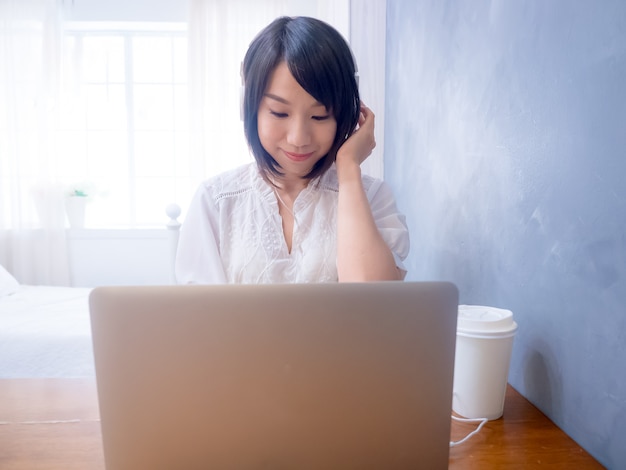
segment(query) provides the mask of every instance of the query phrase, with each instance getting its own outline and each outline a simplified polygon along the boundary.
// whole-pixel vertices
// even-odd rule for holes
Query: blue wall
[[[412,232],[412,249],[408,263],[410,280],[447,279],[459,285],[462,303],[489,305],[512,309],[520,328],[515,340],[509,382],[607,467],[626,469],[626,182],[626,1],[527,0],[523,1],[388,0],[385,154],[385,177],[393,187]]]

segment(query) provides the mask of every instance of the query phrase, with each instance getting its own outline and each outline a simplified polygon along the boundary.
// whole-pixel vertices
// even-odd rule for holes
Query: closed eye
[[[283,113],[272,111],[270,109],[270,114],[278,118],[284,118],[288,116],[287,113]]]
[[[315,115],[310,118],[316,121],[323,121],[327,120],[332,116],[329,114],[327,115]],[[269,111],[271,115],[277,118],[284,118],[289,117],[287,113],[278,112],[270,110],[271,111]]]

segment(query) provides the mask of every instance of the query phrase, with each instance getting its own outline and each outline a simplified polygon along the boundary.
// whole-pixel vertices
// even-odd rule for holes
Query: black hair
[[[257,124],[258,110],[268,85],[270,76],[279,63],[285,61],[292,75],[303,89],[326,107],[336,119],[337,129],[333,143],[327,155],[320,159],[304,178],[311,179],[323,174],[332,164],[340,147],[356,128],[360,112],[360,100],[356,75],[356,66],[350,47],[338,31],[323,21],[308,17],[280,17],[273,21],[258,34],[251,43],[245,56],[242,68],[242,78],[244,86],[243,101],[244,132],[250,148],[265,179],[270,180],[272,175],[277,176],[282,175],[279,164],[263,147],[260,141]]]

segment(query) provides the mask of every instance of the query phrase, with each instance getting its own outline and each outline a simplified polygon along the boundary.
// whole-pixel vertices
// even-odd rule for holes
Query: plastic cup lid
[[[486,306],[466,305],[459,305],[458,313],[457,330],[459,332],[471,334],[494,334],[511,333],[517,329],[517,325],[513,318],[513,313],[509,310]]]

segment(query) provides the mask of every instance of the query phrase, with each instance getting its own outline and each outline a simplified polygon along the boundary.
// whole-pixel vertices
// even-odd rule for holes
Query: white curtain
[[[55,161],[55,125],[61,104],[60,96],[62,43],[60,11],[54,0],[0,0],[0,261],[22,284],[68,285],[70,281],[65,233],[64,196],[62,186],[57,179]]]

